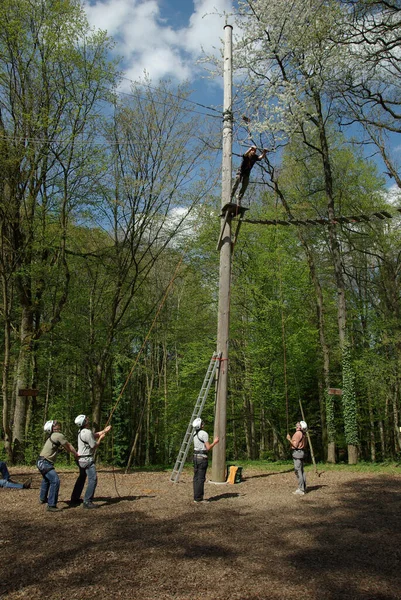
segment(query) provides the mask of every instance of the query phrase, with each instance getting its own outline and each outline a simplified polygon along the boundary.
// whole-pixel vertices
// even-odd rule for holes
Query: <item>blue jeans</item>
[[[194,471],[193,484],[194,500],[199,501],[203,500],[204,492],[204,485],[206,477],[206,473],[208,466],[208,458],[198,457],[194,456]]]
[[[40,501],[43,503],[47,502],[49,506],[57,506],[60,484],[60,480],[58,475],[53,466],[46,474],[42,473],[42,481],[40,489]]]
[[[23,484],[18,483],[10,482],[10,475],[6,464],[4,461],[0,461],[0,472],[2,476],[2,479],[0,479],[0,487],[5,488],[23,489]]]
[[[23,485],[24,484],[11,482],[7,479],[0,479],[0,487],[5,488],[23,489]]]
[[[10,479],[10,475],[6,464],[4,461],[0,461],[0,470],[2,477],[2,479],[7,481]]]
[[[88,483],[84,497],[84,503],[89,503],[93,500],[95,492],[97,485],[97,473],[95,463],[93,463],[88,467],[86,468],[86,472],[88,480]]]

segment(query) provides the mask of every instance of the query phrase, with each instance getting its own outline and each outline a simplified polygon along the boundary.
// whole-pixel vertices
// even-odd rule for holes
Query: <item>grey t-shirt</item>
[[[97,443],[92,431],[87,428],[83,428],[78,435],[78,453],[80,457],[91,456],[93,455],[96,444]]]
[[[200,453],[207,454],[207,450],[206,447],[205,442],[208,442],[208,434],[203,430],[199,430],[195,432],[193,440],[194,444],[194,452],[196,453]]]

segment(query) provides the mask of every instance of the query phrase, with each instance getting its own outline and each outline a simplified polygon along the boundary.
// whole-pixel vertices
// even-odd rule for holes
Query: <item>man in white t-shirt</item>
[[[206,473],[208,465],[208,451],[214,447],[219,441],[218,437],[214,438],[213,443],[209,443],[207,431],[203,431],[204,423],[200,418],[196,418],[192,424],[194,428],[193,438],[194,448],[194,456],[193,460],[194,464],[194,476],[193,480],[194,500],[195,503],[204,502],[204,484],[206,477]]]
[[[79,426],[78,441],[78,451],[79,457],[78,464],[80,472],[74,487],[71,498],[70,505],[78,505],[80,502],[80,497],[84,487],[86,479],[88,479],[88,483],[83,502],[83,508],[90,509],[98,507],[93,503],[94,494],[97,484],[97,474],[94,459],[94,453],[101,441],[111,429],[110,425],[100,432],[93,433],[90,427],[88,416],[80,414],[75,420],[75,424]]]

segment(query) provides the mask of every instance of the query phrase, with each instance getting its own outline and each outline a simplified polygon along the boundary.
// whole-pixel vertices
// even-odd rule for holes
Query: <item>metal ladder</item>
[[[194,419],[200,417],[217,369],[218,369],[222,353],[214,352],[207,371],[199,394],[183,441],[175,463],[174,469],[171,474],[170,481],[176,483],[178,482],[186,460],[191,443],[193,439],[193,430],[192,423]]]

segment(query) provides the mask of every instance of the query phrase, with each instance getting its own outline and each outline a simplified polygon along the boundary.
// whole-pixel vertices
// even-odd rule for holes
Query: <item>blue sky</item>
[[[219,80],[212,85],[204,79],[205,75],[204,68],[197,62],[206,54],[219,52],[222,46],[223,30],[225,19],[223,15],[233,11],[233,0],[86,0],[85,7],[90,24],[95,27],[106,30],[116,41],[115,54],[123,57],[122,65],[127,78],[137,81],[143,77],[145,70],[154,83],[168,78],[177,82],[188,81],[200,92],[202,102],[207,102],[207,91],[214,95],[216,101],[217,88],[223,84]],[[129,88],[128,80],[124,85]]]
[[[224,26],[227,14],[229,23],[234,24],[233,16],[237,0],[84,0],[88,20],[93,27],[105,30],[116,41],[115,54],[122,58],[121,66],[127,79],[122,80],[121,92],[130,91],[130,80],[137,81],[143,79],[145,71],[155,85],[160,79],[170,79],[176,83],[188,81],[193,92],[191,99],[204,105],[216,107],[222,111],[223,97],[223,81],[221,76],[211,81],[204,65],[200,64],[200,60],[211,53],[219,57],[223,47]],[[384,169],[380,160],[376,157],[380,170]],[[392,186],[392,181],[388,181],[388,185]]]

